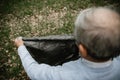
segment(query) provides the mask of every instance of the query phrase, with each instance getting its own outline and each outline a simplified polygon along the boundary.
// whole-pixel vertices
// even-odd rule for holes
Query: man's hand
[[[19,37],[14,40],[16,41],[14,41],[16,46],[18,47],[24,45],[24,43],[22,39],[22,37]]]

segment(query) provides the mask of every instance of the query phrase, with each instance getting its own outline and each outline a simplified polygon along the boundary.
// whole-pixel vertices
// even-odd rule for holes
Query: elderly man
[[[18,53],[20,57],[25,70],[30,78],[33,80],[120,80],[120,56],[119,58],[120,50],[120,15],[116,12],[110,9],[102,7],[97,7],[99,8],[90,8],[85,10],[81,12],[80,13],[77,18],[75,24],[75,29],[74,33],[76,41],[78,47],[80,52],[81,58],[75,61],[71,61],[66,63],[61,66],[50,66],[46,64],[38,64],[31,56],[25,47],[22,40],[20,39],[16,39],[15,42],[18,48]]]

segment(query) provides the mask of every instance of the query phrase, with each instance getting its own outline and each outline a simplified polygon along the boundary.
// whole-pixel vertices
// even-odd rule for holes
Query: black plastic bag
[[[64,36],[57,35],[53,35],[53,36],[40,37],[36,38],[23,38],[24,43],[26,47],[34,59],[39,63],[45,63],[51,65],[60,65],[66,62],[78,59],[79,58],[78,49],[75,43],[75,41],[73,37],[73,36],[64,35]]]

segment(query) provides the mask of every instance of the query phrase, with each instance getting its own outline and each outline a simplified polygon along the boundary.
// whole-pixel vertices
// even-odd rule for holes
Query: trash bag
[[[23,40],[26,47],[29,52],[34,59],[39,63],[44,63],[48,64],[52,66],[61,65],[66,62],[75,60],[79,58],[79,52],[74,40],[73,36],[63,35],[65,36],[57,35],[53,35],[51,36],[39,37],[33,38],[35,37],[31,38],[27,38],[23,37]]]

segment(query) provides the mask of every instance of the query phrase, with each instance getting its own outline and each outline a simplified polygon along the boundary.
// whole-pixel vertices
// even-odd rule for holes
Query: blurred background
[[[74,22],[78,13],[82,10],[86,8],[97,6],[109,6],[113,7],[114,6],[118,9],[116,10],[120,10],[120,1],[118,0],[0,0],[0,80],[29,80],[22,66],[21,62],[17,53],[17,50],[15,46],[14,45],[13,41],[16,37],[20,36],[27,37],[37,37],[49,35],[55,35],[68,34],[72,34],[73,32],[74,26]]]

